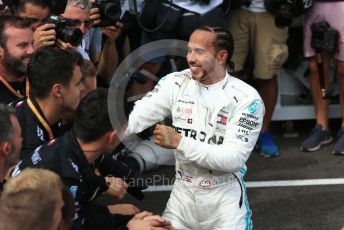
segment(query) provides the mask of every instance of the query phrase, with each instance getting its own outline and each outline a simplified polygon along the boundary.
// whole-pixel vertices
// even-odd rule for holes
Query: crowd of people
[[[7,6],[0,18],[0,229],[161,229],[252,229],[251,215],[244,180],[247,169],[245,164],[255,146],[264,157],[277,157],[281,153],[269,129],[278,93],[277,75],[288,56],[288,26],[276,24],[276,15],[268,10],[263,0],[232,1],[228,0],[170,1],[136,1],[140,18],[126,13],[121,20],[104,17],[104,8],[93,0],[69,0],[56,2],[47,0],[19,0]],[[156,145],[173,150],[176,161],[176,180],[168,202],[162,216],[141,210],[132,204],[103,204],[96,200],[103,193],[119,201],[128,192],[141,200],[145,185],[129,184],[127,180],[143,177],[136,168],[112,158],[123,138],[143,131],[152,127]],[[178,71],[170,72],[157,82],[147,76],[137,80],[134,76],[127,89],[128,94],[146,94],[130,108],[125,131],[113,129],[109,115],[108,88],[120,61],[125,57],[123,49],[124,36],[129,36],[131,49],[162,39],[179,39],[188,41],[186,59],[180,60]],[[344,103],[343,54],[341,23],[337,18],[344,9],[344,1],[319,0],[305,13],[304,40],[304,52],[310,63],[311,77],[310,84],[316,112],[316,126],[301,147],[301,151],[315,151],[332,141],[328,123],[328,101],[324,96],[322,77],[326,74],[331,53],[312,47],[312,27],[324,19],[337,31],[337,71],[341,104]],[[139,68],[157,76],[167,71],[163,64],[168,59],[163,52],[159,58],[140,57],[146,62]],[[254,84],[250,85],[241,79],[248,59],[253,62],[252,75]],[[344,126],[343,122],[333,154],[344,155]],[[158,124],[165,119],[171,119],[172,125]],[[320,54],[323,63],[317,62]],[[111,4],[111,0],[100,3]]]

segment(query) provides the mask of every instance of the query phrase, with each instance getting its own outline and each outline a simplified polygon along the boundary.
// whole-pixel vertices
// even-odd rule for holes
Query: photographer
[[[274,15],[268,12],[264,4],[264,0],[247,1],[238,9],[232,13],[229,23],[229,29],[233,35],[235,43],[235,47],[233,59],[234,67],[234,75],[239,77],[243,73],[244,65],[250,51],[252,53],[254,65],[253,72],[256,87],[262,98],[266,107],[266,111],[263,122],[263,126],[257,142],[261,155],[268,157],[275,157],[279,155],[279,149],[274,142],[269,130],[269,124],[271,120],[277,100],[278,90],[277,79],[276,75],[288,57],[288,51],[286,43],[288,36],[288,27],[280,28],[275,25],[275,19]]]
[[[15,8],[15,14],[23,18],[29,19],[32,23],[32,27],[34,30],[34,43],[33,45],[35,50],[41,47],[48,46],[55,44],[56,36],[55,28],[55,24],[51,23],[46,23],[42,24],[42,21],[46,18],[51,14],[51,10],[50,6],[46,0],[19,0]]]
[[[316,39],[316,34],[312,34],[312,26],[321,21],[326,20],[330,27],[337,31],[337,36],[335,35],[335,42],[337,45],[337,51],[334,56],[336,60],[336,74],[338,78],[339,92],[342,117],[344,113],[344,34],[343,29],[344,23],[343,19],[344,11],[344,1],[332,0],[317,0],[312,9],[306,14],[304,26],[304,55],[308,58],[311,71],[310,84],[315,108],[316,120],[316,125],[307,139],[302,143],[301,148],[302,151],[315,151],[324,145],[328,144],[333,140],[329,129],[328,120],[329,100],[322,98],[320,72],[322,67],[324,75],[328,75],[329,65],[330,53],[323,50],[317,51],[312,45],[314,37]],[[344,155],[344,120],[343,118],[340,129],[337,136],[337,141],[333,153],[337,155]],[[318,66],[316,54],[320,52],[322,59],[322,64]],[[327,43],[329,42],[323,38],[323,43]]]
[[[112,22],[115,24],[93,29],[101,22],[101,16],[97,7],[90,8],[91,2],[78,0],[68,0],[66,8],[64,12],[61,16],[64,19],[73,21],[75,26],[81,30],[83,35],[83,39],[80,45],[77,49],[83,56],[85,59],[89,59],[98,66],[99,76],[107,82],[111,81],[112,76],[116,69],[118,64],[118,57],[115,42],[120,33],[123,24],[119,22]],[[70,44],[59,41],[58,45],[64,48],[68,48],[72,47]],[[106,36],[104,47],[101,47],[102,34]]]

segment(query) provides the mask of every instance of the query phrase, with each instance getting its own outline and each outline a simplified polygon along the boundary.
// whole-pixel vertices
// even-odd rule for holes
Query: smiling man
[[[24,96],[26,92],[25,81],[26,72],[29,59],[33,53],[33,33],[30,26],[30,23],[17,16],[0,16],[0,102],[7,104]]]
[[[137,133],[169,116],[172,116],[173,127],[162,125],[157,125],[154,131],[156,138],[155,143],[163,147],[175,150],[176,164],[176,181],[163,215],[177,229],[252,229],[251,212],[249,208],[243,179],[247,170],[245,165],[256,143],[262,124],[264,113],[264,105],[258,93],[253,88],[242,81],[229,75],[225,66],[232,66],[231,59],[234,47],[231,34],[221,27],[200,27],[193,32],[189,39],[187,59],[190,68],[180,72],[174,72],[161,79],[153,91],[149,92],[144,98],[136,103],[132,112],[129,117],[126,135]]]

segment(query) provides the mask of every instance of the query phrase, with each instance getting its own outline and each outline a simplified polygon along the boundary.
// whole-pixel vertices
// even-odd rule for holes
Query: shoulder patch
[[[260,103],[259,101],[255,101],[249,106],[248,111],[251,113],[257,112],[256,111]]]

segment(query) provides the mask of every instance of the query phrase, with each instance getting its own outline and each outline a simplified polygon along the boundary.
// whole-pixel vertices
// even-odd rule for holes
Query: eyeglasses
[[[37,19],[39,18],[27,17],[21,17],[26,21],[27,21],[32,24],[38,23],[42,21],[43,20]]]
[[[91,20],[83,20],[75,19],[71,19],[63,18],[66,20],[70,23],[71,26],[75,27],[79,27],[83,24],[84,26],[88,28],[92,26],[93,25],[93,21]]]

